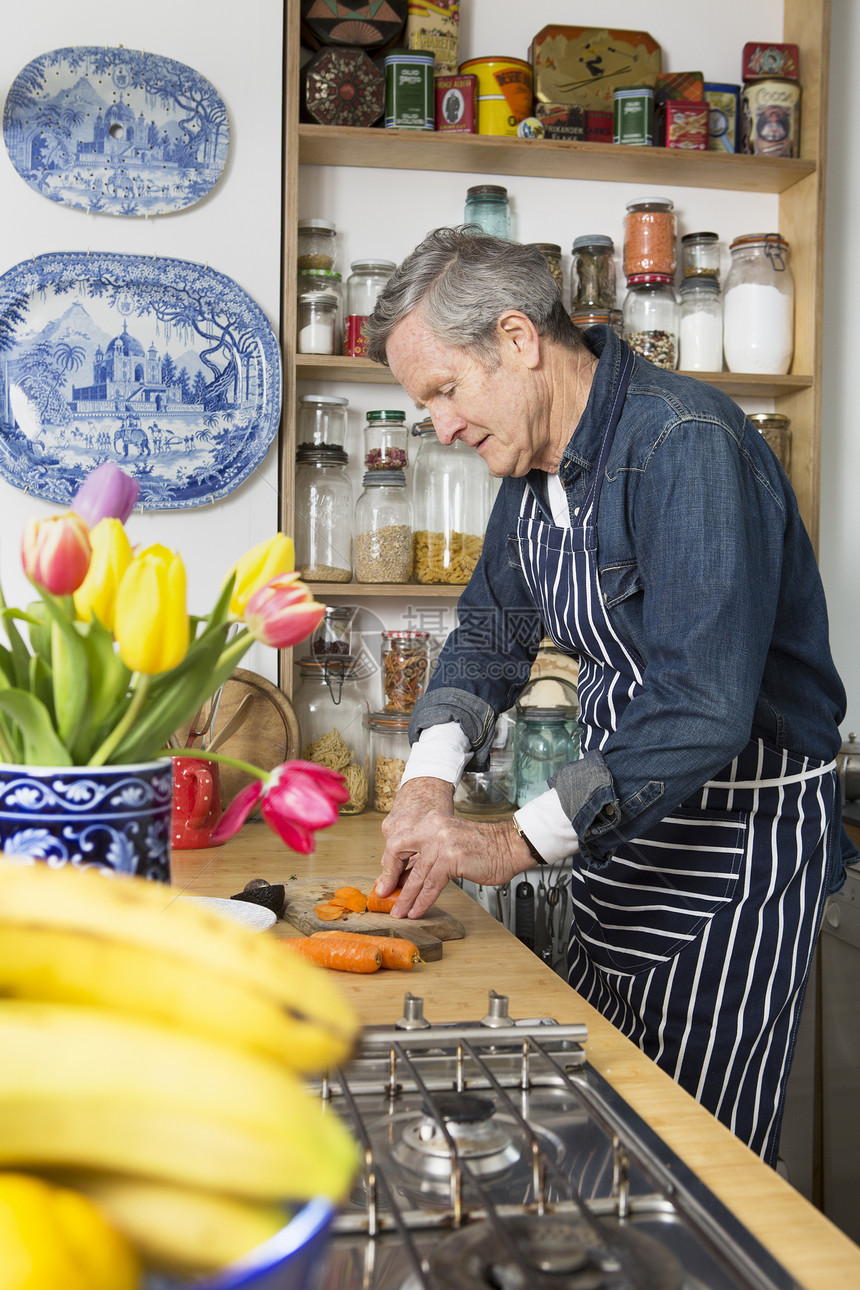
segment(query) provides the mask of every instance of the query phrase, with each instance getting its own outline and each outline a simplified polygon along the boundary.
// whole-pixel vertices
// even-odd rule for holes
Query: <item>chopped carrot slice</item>
[[[325,903],[314,907],[314,912],[322,921],[332,921],[344,918],[346,911],[343,906],[330,903]]]
[[[367,897],[357,889],[347,888],[341,888],[331,897],[329,903],[353,912],[364,913],[367,907]]]

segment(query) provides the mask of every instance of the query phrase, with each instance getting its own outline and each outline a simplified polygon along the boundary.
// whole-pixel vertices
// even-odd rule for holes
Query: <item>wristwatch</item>
[[[536,863],[544,866],[547,862],[524,832],[515,814],[511,819],[515,829],[519,836],[525,844]]]

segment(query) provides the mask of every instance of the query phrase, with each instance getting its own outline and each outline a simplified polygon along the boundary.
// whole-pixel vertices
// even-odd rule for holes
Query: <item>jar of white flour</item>
[[[730,372],[783,375],[789,372],[793,355],[794,331],[794,283],[789,263],[789,244],[778,233],[741,235],[730,242],[731,264],[724,288],[724,351],[726,366]]]

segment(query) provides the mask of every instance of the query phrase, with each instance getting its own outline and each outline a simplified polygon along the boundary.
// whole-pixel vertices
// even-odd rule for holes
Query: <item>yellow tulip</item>
[[[121,659],[130,670],[152,675],[167,671],[179,664],[187,652],[190,636],[189,621],[186,606],[186,573],[181,557],[163,546],[156,544],[141,551],[132,559],[120,582],[116,597],[113,628]]]
[[[235,583],[228,611],[234,619],[244,620],[246,606],[251,597],[274,577],[293,571],[295,562],[293,541],[280,532],[272,538],[252,548],[229,571],[235,574]]]
[[[107,629],[112,629],[115,603],[119,584],[133,557],[132,548],[120,519],[106,518],[98,523],[90,534],[92,554],[87,574],[83,582],[74,594],[75,608],[79,619],[89,622],[94,615]]]

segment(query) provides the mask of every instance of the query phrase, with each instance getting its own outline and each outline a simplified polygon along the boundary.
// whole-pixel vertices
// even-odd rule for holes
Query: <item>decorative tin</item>
[[[385,127],[418,130],[433,130],[435,125],[434,54],[398,49],[390,52],[383,60],[385,76]]]
[[[320,124],[367,127],[374,124],[383,113],[385,102],[385,83],[382,71],[363,49],[339,49],[325,46],[314,55],[303,70],[304,99],[306,110],[311,119]]]
[[[478,84],[478,133],[487,135],[516,136],[518,123],[532,113],[532,70],[528,63],[520,59],[497,56],[469,60],[461,65],[460,72],[476,74]]]
[[[473,75],[436,76],[435,83],[435,129],[439,132],[452,132],[475,133],[477,129],[477,77]]]
[[[571,104],[600,111],[611,110],[613,102],[613,91],[617,88],[644,86],[653,87],[661,68],[661,48],[647,32],[554,24],[542,28],[533,39],[531,49],[535,97],[538,102]]]
[[[459,0],[409,0],[406,28],[406,43],[410,49],[434,53],[437,74],[454,75],[460,70],[458,49],[459,39]]]
[[[666,148],[707,151],[708,145],[709,108],[707,102],[667,101],[663,106],[665,117],[665,128],[662,142]]]
[[[743,137],[741,151],[754,155],[785,157],[799,157],[801,88],[794,80],[758,80],[743,85],[741,112]]]
[[[536,108],[537,119],[543,124],[545,137],[549,139],[576,140],[585,140],[586,114],[584,109],[564,104],[553,104],[537,103]],[[610,119],[609,141],[611,141],[611,117]]]
[[[592,142],[613,143],[613,113],[591,110],[585,110],[585,141]]]
[[[324,0],[301,0],[301,31],[303,43],[314,49],[327,45],[359,47],[369,51],[377,51],[397,40],[401,36],[407,16],[407,0],[386,0],[381,4],[367,4],[365,0],[337,0],[336,5]]]
[[[653,89],[645,87],[615,89],[614,94],[613,142],[617,144],[636,145],[651,145],[653,141]]]
[[[705,83],[703,96],[709,107],[709,126],[708,149],[733,153],[737,151],[739,142],[740,86],[723,83]]]
[[[663,104],[672,101],[676,102],[681,101],[701,102],[703,97],[704,82],[702,73],[698,71],[689,72],[662,73],[657,76],[654,89],[655,104]]]
[[[742,79],[746,81],[779,78],[797,80],[799,75],[799,53],[797,44],[769,44],[761,42],[749,42],[744,45],[742,57]]]

